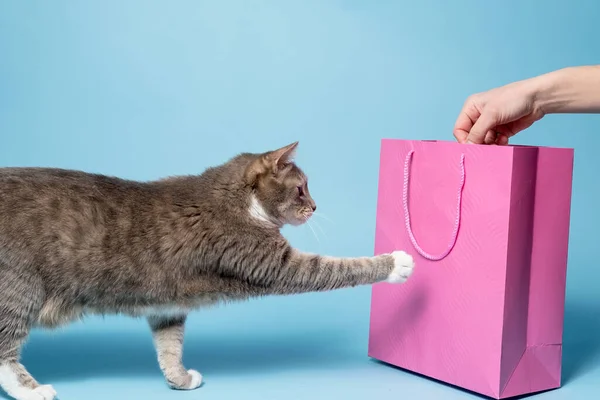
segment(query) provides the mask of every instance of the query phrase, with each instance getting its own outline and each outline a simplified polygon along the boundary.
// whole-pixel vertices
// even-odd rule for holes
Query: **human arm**
[[[454,135],[459,143],[492,144],[506,145],[512,136],[527,128],[547,114],[568,113],[600,113],[600,66],[582,66],[578,67],[569,67],[503,86],[470,96],[465,103],[455,124]]]

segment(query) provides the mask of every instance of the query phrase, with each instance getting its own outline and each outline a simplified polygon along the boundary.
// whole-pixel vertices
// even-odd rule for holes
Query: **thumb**
[[[482,113],[474,124],[469,133],[467,137],[467,143],[478,144],[484,144],[486,133],[497,125],[497,121],[493,113],[487,113]]]

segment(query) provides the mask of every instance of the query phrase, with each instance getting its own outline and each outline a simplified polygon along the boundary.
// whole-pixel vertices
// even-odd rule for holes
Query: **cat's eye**
[[[297,188],[299,196],[303,196],[304,195],[304,191],[302,186],[298,186]]]

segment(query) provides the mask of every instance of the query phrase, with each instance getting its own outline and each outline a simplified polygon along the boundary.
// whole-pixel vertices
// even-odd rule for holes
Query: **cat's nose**
[[[313,201],[311,204],[311,208],[313,212],[316,211],[317,207],[315,202]]]

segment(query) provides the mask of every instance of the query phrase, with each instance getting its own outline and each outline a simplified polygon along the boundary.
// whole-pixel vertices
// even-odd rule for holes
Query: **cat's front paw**
[[[192,390],[197,388],[201,386],[203,380],[202,376],[198,371],[191,369],[187,371],[191,378],[187,390]]]
[[[406,282],[408,278],[412,275],[414,268],[415,264],[412,256],[403,251],[394,251],[391,255],[394,260],[394,267],[387,279],[387,283],[400,284]]]
[[[183,376],[169,377],[168,380],[169,385],[172,389],[181,390],[192,390],[197,388],[201,386],[202,382],[202,375],[196,370],[191,369],[187,371],[187,375]]]
[[[34,389],[27,395],[24,397],[20,397],[17,399],[30,400],[55,400],[57,393],[51,385],[40,385]]]

